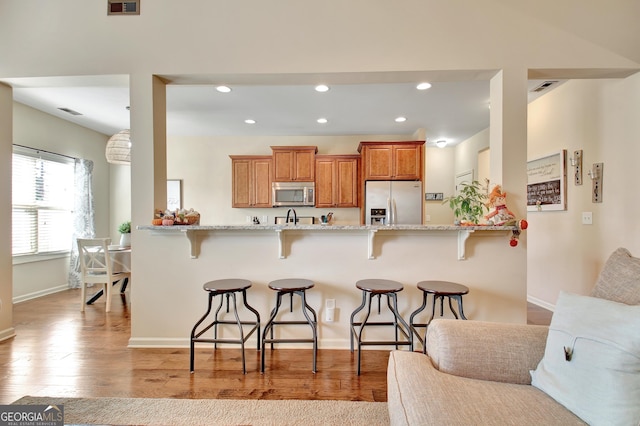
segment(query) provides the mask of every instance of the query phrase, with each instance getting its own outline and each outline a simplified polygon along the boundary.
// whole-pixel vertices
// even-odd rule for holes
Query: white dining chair
[[[86,301],[86,292],[87,284],[101,284],[103,288],[103,294],[106,298],[106,312],[111,311],[111,297],[113,284],[125,278],[130,278],[131,272],[114,272],[112,263],[108,247],[111,242],[111,238],[95,238],[93,239],[77,239],[77,244],[79,253],[82,279],[81,300],[81,311],[84,312]]]

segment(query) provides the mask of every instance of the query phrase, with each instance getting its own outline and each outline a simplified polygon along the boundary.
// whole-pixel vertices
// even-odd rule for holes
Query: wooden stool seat
[[[399,282],[390,280],[382,279],[364,279],[356,282],[356,286],[358,289],[376,294],[393,293],[399,292],[403,290],[403,285]]]
[[[357,374],[360,375],[361,369],[361,347],[372,345],[395,345],[397,350],[400,345],[408,345],[412,350],[412,333],[410,328],[398,312],[397,303],[397,293],[403,290],[403,284],[396,281],[383,279],[364,279],[356,282],[356,287],[362,291],[362,304],[352,312],[350,322],[351,329],[350,338],[350,348],[352,353],[354,350],[354,340],[357,340],[358,357]],[[394,326],[395,334],[395,340],[369,340],[363,341],[362,337],[365,326]],[[372,299],[374,296],[378,296],[378,314],[380,314],[380,299],[383,295],[387,297],[387,305],[390,311],[393,315],[393,321],[369,321]],[[356,315],[368,305],[367,313],[363,320],[359,322],[355,321]],[[405,340],[399,339],[399,331],[404,336]]]
[[[306,303],[306,291],[314,287],[314,282],[307,279],[295,278],[275,280],[269,283],[268,287],[277,292],[276,297],[276,305],[271,312],[270,318],[264,329],[262,341],[261,366],[261,373],[264,373],[265,367],[265,360],[266,344],[269,343],[273,351],[274,343],[313,343],[313,362],[312,371],[316,374],[317,366],[317,312]],[[283,296],[288,294],[291,298],[290,312],[293,312],[293,294],[297,295],[301,297],[301,309],[306,321],[296,320],[276,320],[281,304]],[[286,339],[274,337],[274,325],[291,325],[293,324],[302,325],[307,324],[311,327],[312,333],[312,337],[307,339],[303,338],[294,338]],[[266,337],[269,332],[269,338]]]
[[[209,281],[202,286],[205,291],[219,293],[231,292],[235,292],[245,290],[251,287],[252,285],[251,281],[244,279],[221,279],[219,280]]]
[[[445,281],[422,281],[417,284],[417,288],[428,293],[444,296],[459,295],[463,295],[468,294],[469,288],[463,285],[457,283]]]
[[[456,319],[463,318],[461,319],[466,320],[463,309],[462,296],[468,294],[469,288],[461,284],[447,281],[436,281],[430,280],[428,281],[422,281],[417,284],[418,289],[423,291],[423,303],[418,309],[411,314],[409,323],[412,331],[423,345],[423,353],[426,353],[426,329],[435,316],[435,312],[437,300],[440,299],[440,316],[443,316],[444,297],[448,298],[448,302],[450,310]],[[426,323],[415,323],[414,318],[427,307],[427,299],[429,294],[433,295],[431,316]],[[425,327],[424,339],[417,332],[416,327]],[[452,305],[452,299],[457,300],[459,317]]]
[[[259,313],[248,304],[246,300],[246,290],[252,286],[251,281],[243,279],[220,279],[205,283],[202,288],[209,293],[208,308],[206,312],[194,326],[191,333],[190,342],[190,372],[194,373],[195,343],[199,342],[204,343],[213,343],[216,349],[218,343],[237,344],[241,344],[243,374],[246,374],[246,369],[244,347],[246,341],[253,333],[257,331],[257,350],[260,351],[260,318]],[[238,315],[236,300],[236,295],[239,291],[242,295],[243,305],[256,316],[256,321],[241,321]],[[223,338],[218,337],[218,325],[237,325],[239,332],[239,337],[235,339]],[[230,303],[231,298],[233,302],[232,305],[235,317],[235,320],[218,320],[219,316],[226,295],[226,313],[229,313]],[[199,330],[199,326],[204,322],[211,312],[213,304],[213,298],[220,295],[220,302],[215,312],[213,321]],[[206,332],[213,327],[214,333],[213,338],[206,338],[200,337]],[[242,325],[248,325],[252,326],[246,336]]]
[[[291,279],[281,279],[270,282],[268,285],[269,288],[276,291],[286,292],[290,292],[301,291],[310,289],[314,287],[313,281],[306,279],[300,279],[295,278]]]

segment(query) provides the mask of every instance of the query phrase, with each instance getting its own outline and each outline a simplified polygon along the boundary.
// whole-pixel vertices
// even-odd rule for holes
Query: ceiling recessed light
[[[321,124],[325,124],[329,121],[325,118],[320,118],[316,120],[318,121],[317,122]]]
[[[256,121],[253,119],[247,119],[243,121],[247,124],[256,124]]]
[[[439,140],[436,142],[436,146],[439,148],[443,148],[447,145],[447,141],[445,140]]]
[[[327,92],[329,89],[330,88],[326,85],[322,84],[315,86],[315,90],[318,92]]]
[[[432,87],[433,86],[429,83],[427,82],[423,82],[421,83],[420,83],[415,87],[419,90],[426,90]]]
[[[402,123],[400,122],[405,122],[407,120],[406,117],[401,116],[396,118],[395,117],[395,122]]]
[[[216,89],[219,92],[223,93],[227,93],[231,92],[231,88],[227,86],[221,85],[222,86],[217,86]]]

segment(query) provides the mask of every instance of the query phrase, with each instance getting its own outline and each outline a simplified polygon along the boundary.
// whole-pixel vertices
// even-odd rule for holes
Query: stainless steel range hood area
[[[306,216],[297,216],[295,224],[300,225],[311,225],[315,224],[315,217],[311,216],[312,217]],[[282,225],[287,224],[287,216],[275,216],[275,225]],[[294,224],[294,217],[290,216],[288,224]]]

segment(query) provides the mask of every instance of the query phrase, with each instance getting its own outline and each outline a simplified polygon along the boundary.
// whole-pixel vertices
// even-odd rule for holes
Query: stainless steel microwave
[[[305,206],[315,206],[315,182],[272,182],[272,203],[274,207]]]

